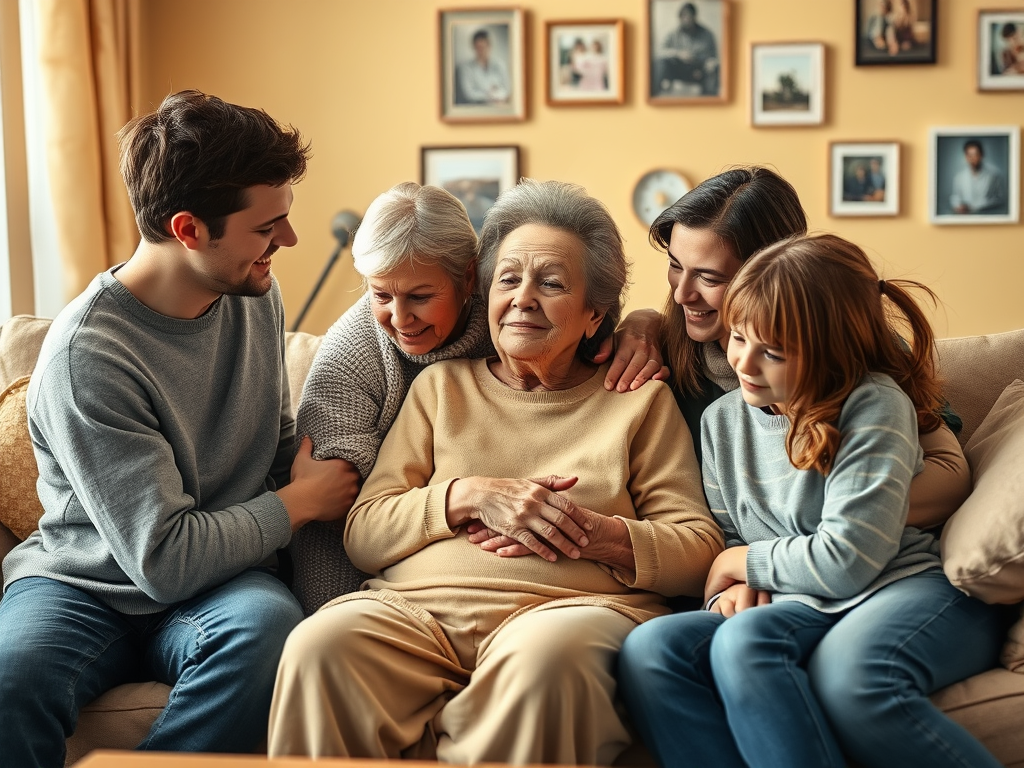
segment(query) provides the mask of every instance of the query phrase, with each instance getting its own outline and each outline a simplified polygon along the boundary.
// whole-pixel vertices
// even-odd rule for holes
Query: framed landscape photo
[[[980,91],[1007,91],[1024,90],[1024,7],[1016,10],[979,11],[978,20],[978,87]]]
[[[439,10],[440,50],[441,119],[450,122],[518,121],[526,119],[526,97],[524,15],[522,9],[494,9],[481,10]]]
[[[421,148],[421,184],[442,187],[459,199],[464,205],[477,232],[481,230],[484,216],[501,192],[515,185],[520,178],[519,157],[519,147],[515,145],[502,146],[425,146]]]
[[[648,83],[647,102],[653,104],[680,104],[725,103],[728,99],[730,49],[730,0],[647,0],[648,14]]]
[[[831,142],[830,147],[830,214],[834,216],[893,216],[899,214],[900,190],[900,179],[899,142]]]
[[[548,21],[545,25],[547,46],[546,69],[546,101],[549,106],[611,104],[622,104],[625,98],[624,79],[624,21],[620,19],[607,20]]]
[[[877,65],[932,64],[936,63],[937,21],[937,0],[855,0],[855,65],[860,66]]]
[[[1019,220],[1020,127],[1016,125],[1000,126],[933,127],[930,132],[929,181],[929,221],[938,224],[985,224],[1014,223]]]
[[[825,45],[818,42],[795,43],[753,43],[751,59],[752,69],[751,77],[752,125],[757,126],[778,126],[821,125],[824,120],[824,71]]]

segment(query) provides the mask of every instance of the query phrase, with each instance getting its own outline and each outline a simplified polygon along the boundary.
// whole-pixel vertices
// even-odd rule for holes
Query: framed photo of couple
[[[979,11],[978,24],[978,90],[983,91],[1011,91],[1024,90],[1024,8],[1016,10]]]
[[[546,71],[547,90],[546,101],[549,106],[619,104],[625,101],[624,19],[600,20],[550,21],[545,23],[547,46]]]
[[[934,64],[937,59],[937,10],[938,0],[855,0],[855,66],[881,65]]]
[[[899,213],[900,199],[900,146],[897,141],[882,142],[831,142],[830,147],[830,216],[894,216]]]
[[[521,121],[526,118],[526,93],[524,12],[519,9],[494,8],[483,10],[439,10],[440,46],[441,119],[450,122],[482,122]]]

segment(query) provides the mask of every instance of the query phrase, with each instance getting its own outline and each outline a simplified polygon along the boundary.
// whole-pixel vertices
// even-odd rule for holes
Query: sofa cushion
[[[28,429],[26,398],[30,377],[26,376],[16,380],[0,394],[0,522],[23,541],[36,528],[43,511],[36,492],[37,466]]]
[[[114,749],[127,750],[134,749],[146,736],[155,720],[167,704],[171,687],[159,682],[146,682],[124,684],[107,691],[81,710],[75,732],[67,741],[66,765],[70,766],[95,749]]]
[[[1021,766],[1024,762],[1024,730],[1020,726],[1020,713],[1024,707],[1024,675],[1016,675],[1004,669],[997,668],[969,678],[936,692],[930,697],[932,702],[948,716],[971,732],[1005,766]]]
[[[1002,393],[964,449],[973,474],[973,489],[970,496],[946,524],[941,540],[944,569],[951,582],[965,592],[991,603],[1013,603],[1024,600],[1024,474],[1019,470],[1024,463],[1024,382],[1015,379]]]
[[[1022,607],[1020,617],[1010,629],[1000,656],[1001,663],[1009,670],[1024,675],[1024,607]]]

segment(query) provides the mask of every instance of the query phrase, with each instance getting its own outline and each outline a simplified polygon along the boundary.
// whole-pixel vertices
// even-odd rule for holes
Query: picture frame
[[[1015,223],[1019,221],[1020,126],[1016,125],[940,127],[930,129],[929,166],[929,221],[935,224],[988,224]]]
[[[821,125],[824,121],[825,81],[825,45],[820,42],[753,43],[751,49],[751,120],[753,125],[760,127],[783,126],[806,126]]]
[[[647,102],[653,105],[698,104],[719,104],[729,102],[731,47],[731,0],[647,0]]]
[[[855,0],[855,36],[854,45],[856,66],[934,64],[937,60],[937,40],[938,0]]]
[[[900,209],[900,144],[896,141],[832,141],[830,145],[830,206],[829,213],[833,216],[896,216]]]
[[[527,105],[526,49],[524,12],[517,8],[439,10],[441,119],[447,122],[512,122],[525,120]]]
[[[497,146],[421,146],[421,184],[441,187],[451,193],[463,203],[477,233],[481,230],[484,216],[501,192],[517,184],[521,175],[519,145]]]
[[[624,19],[599,20],[545,21],[546,57],[546,103],[550,106],[619,105],[625,102]]]
[[[1015,91],[1024,90],[1024,8],[1000,10],[978,10],[978,91]]]

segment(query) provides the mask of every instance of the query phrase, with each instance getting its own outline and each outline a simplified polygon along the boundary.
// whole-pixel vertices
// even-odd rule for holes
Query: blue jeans
[[[282,582],[265,570],[249,570],[214,589],[160,613],[135,616],[120,613],[77,588],[46,578],[25,578],[10,584],[0,604],[0,759],[9,768],[64,766],[66,738],[75,731],[79,709],[110,688],[129,682],[155,680],[173,686],[167,705],[138,749],[168,751],[252,752],[266,736],[268,716],[278,661],[287,635],[302,618],[301,608]]]
[[[892,583],[845,613],[825,614],[798,602],[781,602],[745,611],[728,620],[708,612],[676,614],[647,622],[628,635],[619,657],[619,690],[638,730],[662,766],[845,766],[844,755],[867,767],[916,765],[996,768],[999,764],[971,734],[947,718],[927,698],[934,691],[995,666],[1006,626],[1002,609],[960,594],[937,569]]]

